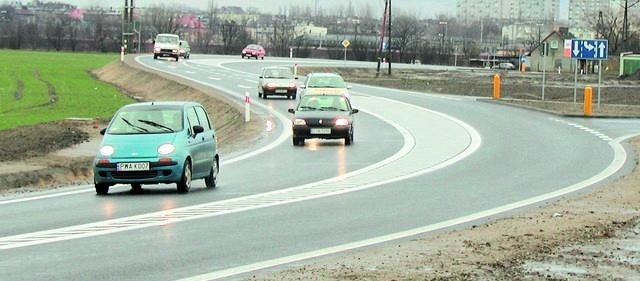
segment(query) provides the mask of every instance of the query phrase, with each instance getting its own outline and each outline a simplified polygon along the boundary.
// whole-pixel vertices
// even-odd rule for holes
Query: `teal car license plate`
[[[117,163],[117,171],[144,171],[149,170],[149,162],[136,162],[132,163]]]

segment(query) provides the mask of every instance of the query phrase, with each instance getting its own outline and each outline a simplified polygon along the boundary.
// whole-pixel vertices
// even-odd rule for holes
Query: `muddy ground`
[[[560,199],[546,205],[519,211],[516,215],[489,223],[438,234],[428,234],[323,258],[287,270],[262,274],[252,279],[269,280],[640,280],[640,176],[640,171],[636,168],[632,173],[612,183],[582,195]],[[14,192],[34,191],[75,183],[91,183],[90,163],[92,156],[52,152],[74,144],[99,141],[98,130],[106,124],[104,119],[97,123],[90,121],[67,121],[0,132],[0,183],[0,193],[10,188]],[[247,125],[241,122],[240,112],[234,103],[207,97],[213,91],[186,81],[168,82],[161,76],[144,72],[134,66],[115,63],[95,72],[96,76],[120,87],[124,92],[139,99],[190,99],[202,102],[214,115],[219,129],[221,150],[230,151],[240,149],[261,136],[262,120],[257,120]],[[444,94],[464,94],[491,98],[491,73],[480,71],[476,73],[416,73],[406,72],[392,77],[382,76],[376,79],[372,70],[348,70],[343,72],[349,81]],[[557,91],[551,90],[547,92],[549,102],[539,103],[536,96],[540,88],[534,76],[506,73],[503,77],[503,96],[509,104],[519,103],[568,114],[574,109],[572,88],[566,86],[567,78],[557,77]],[[611,87],[603,91],[603,106],[597,115],[635,115],[639,103],[637,81],[607,81]],[[636,152],[636,165],[640,155],[640,138],[631,142]]]
[[[591,86],[594,104],[593,116],[625,116],[640,117],[640,80],[634,77],[625,80],[610,76],[604,77],[601,82],[600,93],[600,104],[598,108],[598,76],[594,74],[579,76],[574,102],[574,76],[568,73],[563,74],[549,73],[545,74],[545,88],[544,101],[542,101],[542,75],[538,73],[522,73],[515,71],[495,71],[482,69],[438,71],[432,70],[413,70],[397,69],[393,71],[391,77],[383,71],[378,76],[375,69],[349,68],[314,68],[299,68],[299,74],[303,75],[309,72],[334,72],[339,73],[349,82],[359,83],[428,93],[448,95],[462,95],[489,98],[493,98],[493,75],[500,74],[502,103],[527,106],[539,109],[549,110],[568,115],[583,115],[584,90],[585,86]]]

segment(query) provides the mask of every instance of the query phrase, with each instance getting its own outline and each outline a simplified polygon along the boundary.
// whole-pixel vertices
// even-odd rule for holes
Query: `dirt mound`
[[[119,62],[114,62],[102,68],[92,72],[97,78],[115,86],[121,91],[138,100],[146,101],[167,100],[193,101],[201,103],[212,116],[215,129],[217,133],[220,149],[226,151],[232,144],[233,140],[254,140],[259,134],[261,120],[255,118],[248,124],[244,123],[243,110],[236,103],[214,90],[196,83],[159,72],[155,72],[144,69],[133,61],[133,57],[127,57],[125,63]]]
[[[78,128],[78,125],[73,122],[63,121],[21,127],[8,130],[0,131],[0,162],[19,160],[34,157],[40,156],[87,141],[90,138],[88,133]]]

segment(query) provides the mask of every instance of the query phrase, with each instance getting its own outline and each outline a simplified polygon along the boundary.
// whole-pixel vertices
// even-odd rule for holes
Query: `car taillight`
[[[275,88],[278,86],[274,83],[267,83],[266,86],[268,88]]]
[[[349,124],[349,120],[345,118],[339,118],[335,120],[335,125],[338,126],[347,126]]]
[[[296,88],[296,84],[294,83],[289,83],[288,86],[289,89],[295,89]]]
[[[306,121],[303,119],[295,119],[294,121],[294,125],[306,125]]]

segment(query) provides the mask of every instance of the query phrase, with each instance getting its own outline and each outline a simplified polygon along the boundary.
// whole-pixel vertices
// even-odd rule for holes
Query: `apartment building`
[[[608,13],[613,12],[617,12],[619,8],[617,4],[620,1],[612,0],[569,0],[569,26],[570,30],[576,37],[589,39],[590,38],[594,38],[596,31],[596,25],[599,12]]]
[[[553,22],[557,20],[559,16],[559,0],[540,0],[536,1],[526,0],[457,0],[457,17],[464,23],[469,24],[482,19],[486,19],[501,20],[517,22]]]

